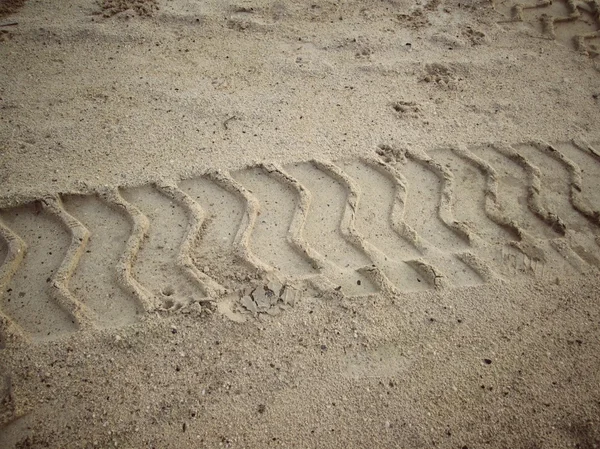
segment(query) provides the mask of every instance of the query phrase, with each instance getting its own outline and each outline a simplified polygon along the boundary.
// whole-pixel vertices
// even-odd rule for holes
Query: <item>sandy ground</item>
[[[511,2],[408,1],[124,0],[54,2],[0,2],[0,287],[0,448],[228,447],[591,448],[600,446],[600,292],[599,287],[600,87],[597,2],[514,9]]]

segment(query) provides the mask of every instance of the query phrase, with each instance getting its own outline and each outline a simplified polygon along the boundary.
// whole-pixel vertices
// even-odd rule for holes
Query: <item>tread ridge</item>
[[[332,163],[313,159],[312,164],[317,168],[330,176],[345,187],[347,193],[343,215],[339,225],[342,236],[351,244],[366,254],[373,264],[371,267],[361,267],[356,270],[368,277],[381,291],[391,293],[398,293],[398,290],[381,269],[377,265],[377,260],[385,256],[365,239],[356,228],[355,224],[356,220],[356,211],[359,207],[361,196],[361,191],[356,182],[339,167]]]
[[[226,293],[226,289],[211,277],[199,270],[193,261],[191,254],[196,243],[201,237],[203,230],[203,225],[205,217],[205,213],[201,206],[175,184],[167,181],[156,183],[157,189],[165,195],[182,206],[185,210],[188,217],[189,224],[184,238],[181,244],[177,258],[177,265],[184,271],[191,281],[199,285],[206,295],[212,297],[217,297]]]
[[[582,196],[583,186],[582,175],[582,171],[580,167],[555,147],[545,142],[537,141],[532,143],[537,149],[553,158],[563,164],[567,169],[569,173],[569,184],[570,192],[569,199],[573,207],[595,225],[600,225],[600,212],[589,208]]]
[[[495,223],[510,231],[515,235],[520,237],[527,232],[503,213],[498,203],[498,183],[496,170],[488,163],[471,152],[465,146],[454,146],[449,149],[458,156],[478,169],[486,178],[486,184],[484,190],[484,210],[486,215]]]
[[[552,0],[540,0],[534,5],[529,5],[517,4],[513,6],[512,11],[513,16],[513,20],[518,21],[524,21],[523,11],[529,9],[535,9],[552,5]]]
[[[23,260],[27,250],[27,245],[19,236],[0,220],[0,238],[5,240],[7,247],[7,254],[4,260],[0,266],[0,296],[5,292],[14,275],[19,268]],[[20,326],[0,310],[0,341],[4,338],[9,338],[14,341],[26,341],[28,340]]]
[[[413,152],[407,149],[395,149],[387,145],[380,145],[377,151],[378,155],[385,158],[391,155],[395,158],[401,160],[409,159],[421,165],[433,173],[441,181],[442,189],[438,206],[438,216],[446,228],[455,233],[472,245],[479,243],[479,238],[473,234],[468,226],[464,223],[457,222],[453,217],[451,203],[453,195],[452,181],[453,177],[452,173],[423,153]],[[471,268],[482,280],[499,279],[492,269],[482,260],[468,251],[451,254]],[[447,278],[434,267],[425,267],[422,260],[412,262],[415,268],[421,268],[423,273],[437,286],[441,285],[440,278]],[[403,190],[402,203],[404,205],[408,183],[402,174],[390,165],[390,172],[395,174]],[[428,246],[420,248],[423,253],[435,257],[441,253],[437,248]],[[444,286],[450,284],[447,282],[441,282]]]
[[[149,232],[149,220],[142,212],[123,198],[118,189],[108,189],[100,192],[100,197],[115,207],[127,216],[132,228],[124,250],[117,265],[117,278],[118,282],[124,290],[132,293],[138,304],[144,311],[149,312],[155,311],[158,306],[157,300],[134,277],[132,270],[138,253]]]
[[[574,36],[575,46],[577,51],[583,55],[591,57],[597,57],[600,53],[592,48],[586,44],[586,40],[600,38],[600,31],[596,31],[590,33],[582,34]],[[600,23],[600,19],[595,19]]]
[[[271,176],[283,184],[292,188],[297,194],[300,199],[293,216],[288,230],[287,239],[290,245],[307,258],[315,269],[322,269],[330,263],[320,253],[310,246],[309,242],[303,237],[304,229],[310,207],[312,200],[312,196],[309,190],[299,181],[288,173],[278,164],[268,163],[260,166]]]
[[[561,236],[555,239],[550,240],[551,244],[563,258],[569,262],[574,268],[581,272],[585,271],[589,265],[568,245],[566,240],[567,234],[566,225],[558,215],[544,208],[542,204],[540,193],[542,189],[541,178],[541,170],[530,162],[522,155],[509,145],[505,144],[495,144],[490,147],[514,162],[523,168],[527,175],[527,187],[528,193],[527,200],[529,209],[556,232]]]
[[[50,284],[50,295],[60,306],[64,310],[71,315],[80,329],[93,328],[93,313],[80,301],[71,293],[68,286],[71,278],[76,269],[79,262],[84,253],[91,234],[87,228],[74,217],[67,212],[62,203],[61,197],[47,197],[41,200],[44,209],[58,218],[63,225],[69,232],[71,236],[71,241],[60,265],[52,276]]]
[[[395,197],[389,219],[394,232],[414,246],[416,250],[426,257],[439,253],[438,250],[430,246],[419,236],[418,232],[405,222],[404,217],[408,182],[402,173],[395,168],[380,159],[376,159],[364,157],[360,160],[365,164],[373,168],[386,176],[393,181],[395,188]],[[449,286],[448,279],[438,267],[428,262],[421,258],[404,262],[423,275],[428,283],[436,288],[444,288]]]
[[[434,160],[425,153],[406,149],[406,157],[421,165],[435,174],[440,180],[442,184],[440,199],[438,206],[438,216],[447,228],[451,230],[469,244],[476,238],[467,224],[455,220],[453,214],[452,199],[454,195],[454,176],[452,172]]]
[[[258,271],[265,273],[271,273],[275,269],[258,258],[251,250],[250,241],[260,209],[260,203],[253,194],[238,182],[228,173],[218,170],[206,174],[207,178],[211,180],[229,192],[239,197],[245,202],[246,206],[244,213],[244,217],[236,235],[234,242],[235,251],[239,258]]]
[[[312,200],[312,194],[301,182],[287,172],[277,164],[270,163],[260,165],[267,173],[283,184],[287,185],[296,191],[300,200],[297,206],[288,231],[287,241],[298,251],[303,254],[320,273],[316,276],[312,276],[308,280],[315,289],[326,294],[333,294],[337,293],[335,284],[329,280],[328,273],[334,268],[334,264],[313,248],[307,240],[303,237],[304,229]],[[375,277],[380,275],[379,271],[370,271],[359,268],[357,271],[372,280]],[[382,280],[382,284],[376,283],[378,287],[388,287]]]
[[[584,152],[588,153],[595,159],[600,163],[600,152],[587,142],[583,139],[577,138],[571,141],[576,148]],[[596,236],[596,242],[599,247],[600,245],[600,236]],[[600,6],[598,9],[599,16],[600,14]]]
[[[490,265],[477,255],[470,251],[465,251],[455,254],[457,258],[470,267],[482,278],[484,282],[491,282],[493,281],[504,280],[489,266]]]
[[[450,170],[439,163],[423,152],[413,151],[406,149],[406,157],[420,164],[435,174],[440,180],[442,185],[438,209],[438,216],[448,229],[450,229],[465,240],[472,246],[476,248],[481,246],[481,240],[466,223],[458,221],[454,218],[453,208],[452,203],[454,195],[454,175]],[[483,280],[487,281],[500,278],[488,264],[480,258],[476,256],[469,251],[465,251],[455,254],[458,258],[476,272]]]
[[[569,14],[566,16],[555,17],[547,14],[543,15],[541,19],[544,27],[544,31],[549,34],[550,38],[556,39],[556,35],[555,24],[558,23],[574,21],[580,18],[581,14],[577,5],[574,0],[566,0],[566,3],[569,9]]]
[[[556,232],[564,237],[566,234],[566,226],[562,219],[556,214],[548,210],[542,205],[541,196],[542,187],[541,176],[541,170],[530,162],[522,155],[515,150],[512,146],[504,144],[493,144],[492,148],[504,156],[521,166],[527,174],[528,204],[529,209]]]
[[[498,200],[498,194],[499,184],[497,171],[486,161],[478,157],[464,146],[454,146],[451,149],[455,154],[475,167],[486,177],[486,185],[484,191],[484,212],[493,222],[508,230],[519,238],[519,242],[510,242],[511,246],[515,247],[530,258],[543,261],[546,259],[543,251],[539,246],[534,237],[530,234],[515,221],[509,217],[503,212]]]
[[[424,254],[431,250],[428,244],[419,236],[418,232],[404,221],[404,212],[406,201],[408,182],[402,173],[390,165],[379,159],[361,158],[362,162],[382,173],[393,181],[395,188],[395,195],[394,204],[390,213],[390,221],[393,229],[399,236],[407,241],[417,249],[420,253]]]
[[[452,283],[448,279],[448,277],[441,272],[437,267],[429,263],[422,259],[414,259],[405,262],[425,277],[426,281],[437,289],[447,289],[452,287]]]
[[[585,140],[580,138],[576,138],[571,141],[576,148],[584,152],[586,152],[593,156],[599,163],[600,161],[600,152],[597,150]]]
[[[572,267],[573,267],[580,272],[585,272],[588,268],[588,264],[571,248],[566,239],[562,238],[558,238],[550,241],[551,244],[562,257],[570,263]]]

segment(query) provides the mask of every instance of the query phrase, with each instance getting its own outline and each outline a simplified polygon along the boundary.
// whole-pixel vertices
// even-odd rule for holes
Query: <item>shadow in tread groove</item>
[[[19,269],[14,275],[2,297],[1,308],[11,318],[34,340],[46,340],[78,330],[74,318],[54,301],[49,293],[52,277],[61,265],[71,242],[70,236],[58,219],[45,211],[37,201],[28,205],[0,212],[0,217],[7,226],[24,240],[27,245],[28,250]]]
[[[136,314],[143,311],[138,309],[135,299],[127,294],[118,284],[116,266],[124,250],[130,231],[130,225],[124,217],[99,198],[92,195],[88,196],[70,195],[62,198],[66,209],[90,230],[91,236],[85,253],[71,279],[70,288],[74,294],[95,313],[100,326],[115,327],[123,326],[136,321]]]
[[[185,238],[188,225],[188,219],[185,212],[181,207],[161,193],[154,187],[147,186],[122,191],[122,196],[145,215],[150,223],[149,233],[138,254],[133,269],[134,276],[154,297],[158,298],[163,308],[168,309],[181,307],[197,301],[204,297],[200,286],[192,283],[178,264],[178,258],[181,244]]]

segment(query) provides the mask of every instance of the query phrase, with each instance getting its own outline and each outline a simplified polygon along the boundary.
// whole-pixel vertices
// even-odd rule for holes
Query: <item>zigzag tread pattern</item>
[[[600,201],[596,196],[600,182],[600,152],[591,144],[579,139],[555,144],[535,140],[517,145],[495,144],[471,148],[459,146],[424,151],[382,145],[365,158],[334,161],[313,160],[287,165],[265,163],[231,173],[218,170],[179,182],[166,180],[138,188],[100,189],[93,195],[55,195],[0,211],[0,347],[14,343],[53,339],[84,329],[118,326],[148,318],[151,313],[172,313],[177,310],[222,311],[227,317],[242,321],[258,314],[276,315],[292,307],[301,296],[375,298],[380,294],[396,297],[427,289],[448,289],[490,282],[507,282],[584,274],[600,268]],[[113,309],[130,316],[113,323],[102,316]]]
[[[495,8],[507,17],[506,22],[527,22],[538,28],[542,36],[560,41],[576,50],[582,54],[592,57],[597,57],[600,53],[600,2],[596,0],[541,0],[534,2],[516,2],[512,1],[495,1]]]

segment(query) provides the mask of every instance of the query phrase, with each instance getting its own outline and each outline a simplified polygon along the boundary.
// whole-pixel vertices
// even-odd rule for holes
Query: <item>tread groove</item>
[[[508,243],[517,248],[531,259],[542,261],[546,260],[543,250],[539,246],[535,238],[516,222],[504,213],[499,203],[498,196],[499,184],[497,171],[487,162],[480,158],[463,146],[457,146],[450,149],[460,157],[477,168],[486,177],[486,185],[484,189],[484,212],[494,223],[506,229],[519,239],[519,241],[512,241]]]
[[[416,230],[406,223],[404,219],[404,210],[406,202],[408,180],[397,169],[380,159],[362,158],[363,163],[367,164],[388,177],[393,181],[395,188],[395,196],[394,203],[391,210],[389,219],[393,230],[403,239],[410,243],[421,255],[429,259],[439,260],[441,253],[420,237]],[[440,270],[439,265],[427,261],[422,258],[405,261],[415,270],[423,275],[428,283],[438,289],[449,287],[448,277]]]
[[[117,277],[118,281],[124,289],[132,294],[142,309],[146,312],[151,312],[157,309],[158,306],[157,301],[135,278],[132,273],[133,268],[137,255],[147,236],[149,229],[149,221],[141,211],[126,201],[121,195],[118,189],[109,189],[99,193],[102,198],[122,212],[129,220],[132,228],[124,250],[117,265]]]
[[[522,167],[526,172],[528,183],[528,206],[532,212],[546,223],[556,232],[562,236],[566,235],[566,226],[562,219],[557,215],[544,207],[541,200],[540,195],[542,189],[541,178],[541,172],[539,168],[532,164],[522,155],[509,145],[502,144],[492,145],[492,148],[516,163]]]
[[[304,229],[311,206],[312,200],[312,193],[299,180],[291,175],[278,165],[270,163],[261,165],[270,175],[284,185],[286,185],[296,192],[299,200],[289,227],[287,235],[288,242],[312,264],[313,268],[319,272],[317,275],[311,276],[308,280],[311,285],[318,291],[326,295],[335,296],[337,292],[335,283],[329,280],[334,280],[340,285],[344,283],[343,276],[340,276],[340,269],[334,263],[323,256],[320,252],[313,248],[304,236]],[[377,274],[370,272],[364,272],[356,270],[370,279]]]
[[[49,197],[42,200],[43,207],[52,214],[56,216],[71,235],[71,241],[62,262],[54,274],[51,278],[50,287],[50,293],[54,300],[66,311],[72,316],[79,328],[90,328],[94,327],[93,313],[72,295],[69,289],[69,280],[75,271],[80,259],[83,255],[90,237],[90,232],[77,220],[64,209],[62,201],[59,197]]]
[[[257,271],[264,273],[274,272],[274,268],[259,259],[255,256],[250,247],[250,240],[260,209],[259,201],[243,186],[239,183],[228,173],[218,170],[207,174],[207,178],[211,180],[227,191],[235,195],[244,201],[246,205],[242,222],[234,240],[234,248],[239,258],[244,261]]]
[[[0,220],[0,237],[6,242],[6,255],[4,260],[0,266],[0,296],[4,294],[14,275],[21,265],[27,249],[27,245],[22,239]],[[27,341],[27,337],[19,325],[13,321],[10,317],[0,310],[0,350],[5,344],[5,340],[9,339],[13,341]]]
[[[555,147],[547,143],[539,141],[533,143],[537,149],[553,158],[563,164],[569,173],[569,188],[570,192],[569,199],[574,209],[579,212],[591,222],[596,225],[600,225],[600,212],[592,209],[587,205],[582,195],[583,186],[582,185],[582,171],[580,167]]]
[[[173,183],[163,182],[157,184],[157,188],[167,196],[178,203],[185,209],[188,216],[189,224],[186,234],[181,244],[179,253],[177,259],[177,263],[193,282],[201,286],[206,295],[212,297],[217,297],[226,293],[226,289],[209,276],[199,270],[194,263],[191,255],[193,248],[200,237],[201,236],[205,214],[200,205]]]
[[[356,183],[339,167],[332,163],[316,160],[311,161],[314,166],[334,179],[344,187],[347,193],[344,210],[340,224],[340,230],[343,237],[356,248],[364,253],[374,265],[370,267],[359,267],[358,271],[368,277],[381,291],[391,293],[398,293],[396,288],[381,269],[376,267],[377,261],[383,257],[377,249],[368,243],[356,228],[356,212],[360,204],[361,194],[360,189]]]
[[[563,276],[593,275],[600,266],[600,203],[595,196],[600,185],[600,151],[580,138],[554,144],[540,140],[511,144],[493,144],[468,147],[459,144],[425,151],[380,145],[371,155],[345,160],[304,160],[284,166],[271,162],[256,163],[233,173],[217,170],[178,182],[167,180],[132,188],[102,188],[93,194],[48,195],[26,204],[0,210],[0,348],[56,338],[77,330],[127,326],[154,313],[174,312],[195,303],[209,303],[230,319],[244,311],[242,297],[260,286],[275,285],[276,292],[289,285],[299,296],[304,291],[317,297],[375,299],[379,293],[389,298],[427,289],[451,289],[491,282],[523,282],[535,277],[545,281]],[[294,306],[287,303],[273,315]]]

